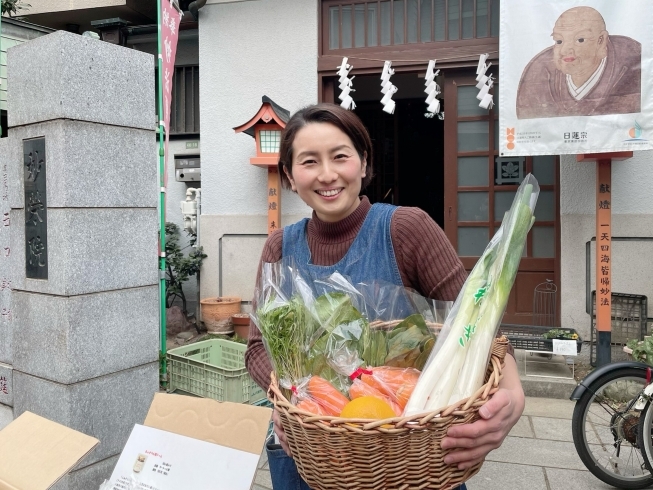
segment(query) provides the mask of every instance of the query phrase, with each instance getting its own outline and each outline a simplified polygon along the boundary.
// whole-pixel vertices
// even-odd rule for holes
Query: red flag
[[[163,119],[165,130],[164,164],[163,185],[167,188],[167,166],[171,105],[172,86],[174,75],[174,69],[179,33],[179,27],[183,14],[173,3],[174,0],[159,0],[161,3],[161,37],[160,56],[162,60],[162,74],[161,78],[162,82],[163,104]]]

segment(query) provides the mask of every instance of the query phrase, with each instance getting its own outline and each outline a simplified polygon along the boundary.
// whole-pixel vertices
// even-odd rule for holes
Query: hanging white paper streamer
[[[338,68],[338,72],[337,73],[341,80],[345,77],[347,77],[349,73],[351,70],[352,66],[348,64],[348,58],[344,56],[341,65],[336,68]]]
[[[493,99],[493,95],[491,94],[487,94],[483,99],[479,105],[481,107],[488,110],[493,108],[494,106]]]
[[[338,66],[339,86],[341,92],[338,98],[342,101],[340,106],[348,110],[353,110],[356,106],[350,94],[350,93],[355,91],[352,87],[352,82],[354,77],[348,78],[349,73],[353,67],[348,64],[348,58],[344,57],[340,66]]]
[[[477,98],[480,102],[489,93],[489,89],[492,87],[493,83],[492,81],[489,81],[489,83],[482,85],[481,89],[477,95]]]
[[[426,74],[425,81],[425,85],[429,85],[439,73],[439,69],[436,73],[434,71],[436,60],[430,60],[429,63]]]
[[[492,64],[492,63],[487,64],[485,63],[489,55],[487,53],[485,54],[480,55],[479,63],[477,67],[477,72],[476,70],[477,76],[476,81],[480,81],[481,77],[485,75],[485,74]]]
[[[385,61],[381,77],[381,83],[382,89],[381,91],[384,95],[380,102],[384,105],[383,111],[390,114],[394,114],[395,104],[391,97],[399,90],[390,81],[390,77],[396,72],[391,67],[391,61]]]
[[[441,93],[439,85],[435,82],[435,78],[439,73],[440,70],[435,70],[436,60],[430,60],[427,69],[425,80],[426,88],[424,92],[428,94],[425,102],[427,105],[427,111],[433,115],[437,114],[440,109],[440,103],[436,96]]]
[[[476,97],[480,101],[479,106],[485,109],[490,109],[494,106],[493,99],[493,95],[489,93],[490,88],[492,87],[494,82],[491,74],[486,76],[487,71],[493,63],[485,64],[489,55],[483,53],[480,57],[476,72],[477,74],[476,80],[478,83],[475,87],[480,90]]]
[[[383,111],[389,114],[393,114],[395,109],[395,102],[394,100],[390,100],[383,108]]]
[[[438,114],[440,110],[440,102],[438,99],[434,99],[429,105],[427,108],[427,111],[433,114]]]

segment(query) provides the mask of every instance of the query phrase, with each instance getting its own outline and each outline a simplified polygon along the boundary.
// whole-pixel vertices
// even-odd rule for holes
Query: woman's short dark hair
[[[366,188],[373,176],[373,170],[372,163],[373,159],[371,139],[367,130],[361,120],[354,113],[334,104],[323,103],[305,107],[296,112],[289,120],[281,135],[278,168],[282,184],[286,189],[291,187],[289,179],[283,169],[287,170],[288,174],[292,175],[293,145],[297,132],[309,123],[329,123],[335,126],[345,133],[351,140],[361,160],[366,156],[366,175],[362,180],[361,189]]]

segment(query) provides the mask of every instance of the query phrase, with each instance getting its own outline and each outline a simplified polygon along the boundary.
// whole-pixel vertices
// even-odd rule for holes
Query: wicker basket
[[[441,449],[440,444],[450,425],[470,423],[478,419],[478,410],[498,388],[498,384],[502,376],[502,365],[509,342],[503,337],[494,341],[486,378],[486,383],[471,397],[456,404],[425,415],[396,418],[373,422],[314,415],[296,408],[281,393],[274,374],[268,395],[278,412],[299,472],[312,490],[377,490],[381,489],[414,490],[422,489],[449,490],[468,480],[479,471],[482,463],[464,470],[445,464],[443,460],[448,451]]]
[[[405,320],[391,320],[389,321],[374,321],[369,324],[370,328],[373,329],[390,330]],[[425,322],[427,326],[432,333],[438,335],[444,325],[440,323],[429,322]]]

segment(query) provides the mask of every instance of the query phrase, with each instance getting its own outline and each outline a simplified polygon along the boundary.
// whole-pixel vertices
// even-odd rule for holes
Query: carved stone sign
[[[25,211],[26,278],[48,279],[47,246],[47,211],[45,138],[23,140],[24,165]]]

